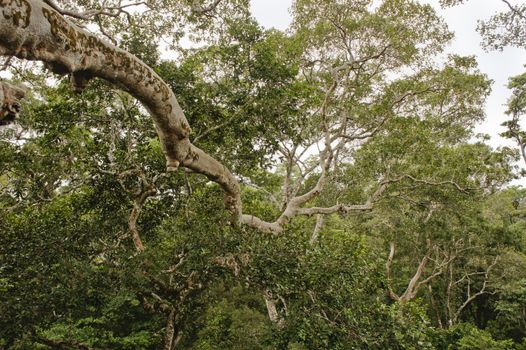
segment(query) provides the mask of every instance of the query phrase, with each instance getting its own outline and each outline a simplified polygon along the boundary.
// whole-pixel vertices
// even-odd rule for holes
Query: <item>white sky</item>
[[[501,0],[471,0],[466,4],[443,10],[439,5],[439,0],[419,0],[425,3],[431,4],[445,20],[450,28],[455,34],[455,38],[448,48],[448,52],[463,55],[475,55],[479,64],[479,69],[494,81],[492,87],[492,92],[486,103],[486,121],[476,128],[476,133],[485,133],[491,136],[490,144],[495,147],[506,145],[516,147],[511,141],[501,138],[498,134],[506,130],[500,125],[506,119],[505,110],[505,104],[511,93],[506,87],[509,77],[520,74],[526,70],[526,49],[506,48],[501,52],[485,52],[481,46],[481,36],[476,32],[477,20],[487,19],[494,14],[507,9]],[[290,23],[291,19],[289,9],[293,0],[251,0],[253,14],[263,26],[269,28],[286,29]],[[526,181],[518,181],[525,185]]]

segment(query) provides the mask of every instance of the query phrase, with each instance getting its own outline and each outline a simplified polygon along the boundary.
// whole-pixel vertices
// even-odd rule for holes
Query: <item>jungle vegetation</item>
[[[491,148],[487,136],[474,134],[474,127],[485,119],[484,104],[491,90],[491,80],[478,69],[476,58],[443,53],[454,34],[432,7],[415,0],[294,0],[289,30],[263,29],[251,14],[249,0],[43,0],[0,0],[0,49],[5,77],[0,86],[0,349],[141,349],[188,350],[427,349],[477,350],[526,349],[526,188],[510,185],[526,168],[526,135],[520,124],[526,109],[526,74],[510,78],[509,88],[514,92],[502,121],[516,147]],[[493,0],[507,3],[507,10],[478,25],[487,50],[526,46],[526,3]],[[442,6],[458,6],[463,0],[443,0]]]

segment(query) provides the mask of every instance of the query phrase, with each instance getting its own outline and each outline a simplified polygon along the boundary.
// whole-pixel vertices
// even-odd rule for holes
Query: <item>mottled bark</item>
[[[40,0],[0,0],[0,56],[12,56],[27,60],[41,61],[55,73],[70,76],[72,88],[79,92],[83,90],[91,79],[96,77],[101,78],[128,92],[142,103],[151,115],[166,159],[167,170],[172,171],[182,166],[204,175],[221,186],[225,191],[225,203],[232,212],[236,223],[243,223],[261,231],[275,234],[281,233],[292,218],[298,215],[307,215],[341,213],[353,211],[371,210],[374,202],[390,181],[381,182],[378,189],[364,205],[337,205],[326,208],[302,208],[310,201],[318,196],[323,190],[336,151],[349,140],[342,141],[334,148],[330,145],[340,137],[331,138],[328,125],[324,125],[325,150],[321,152],[319,166],[321,173],[318,181],[315,186],[303,194],[297,196],[297,190],[285,196],[286,202],[280,216],[274,222],[266,222],[255,216],[243,214],[239,182],[225,166],[190,142],[190,126],[175,96],[167,84],[150,68],[135,56],[115,46],[100,39],[66,19],[56,6],[51,6]],[[325,115],[332,95],[337,85],[336,80],[327,93],[321,113]],[[220,1],[214,1],[208,11],[216,7]],[[131,227],[136,214],[136,210],[132,214]]]
[[[133,55],[113,45],[103,41],[72,23],[51,7],[38,0],[0,0],[0,55],[17,57],[22,59],[42,61],[57,74],[70,74],[72,87],[81,92],[91,78],[98,77],[109,81],[134,96],[145,106],[152,116],[167,162],[167,168],[172,171],[182,165],[206,176],[221,185],[226,192],[228,206],[239,216],[241,212],[240,191],[238,183],[228,169],[209,155],[189,142],[190,127],[174,94],[164,81],[150,68]]]
[[[319,235],[323,227],[324,223],[324,217],[322,214],[318,214],[316,217],[316,224],[312,236],[311,234],[310,242],[309,240],[310,245],[313,245],[318,241]]]

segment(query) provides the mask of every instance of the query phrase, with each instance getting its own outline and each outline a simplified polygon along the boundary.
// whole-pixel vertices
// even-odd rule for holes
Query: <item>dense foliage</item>
[[[279,216],[290,197],[307,192],[323,179],[327,182],[304,208],[328,208],[344,204],[370,203],[363,208],[293,216],[278,235],[233,222],[217,184],[189,171],[166,172],[161,146],[146,110],[129,95],[103,80],[93,80],[82,94],[71,92],[67,78],[58,77],[39,66],[13,62],[12,81],[30,86],[18,123],[0,129],[0,349],[290,349],[526,349],[526,189],[507,186],[517,175],[518,150],[490,148],[485,137],[473,135],[473,127],[484,118],[483,106],[492,84],[477,68],[476,58],[441,55],[452,35],[432,7],[410,0],[296,0],[292,10],[294,21],[289,31],[265,30],[251,17],[247,1],[219,1],[216,8],[195,7],[197,1],[148,1],[148,12],[95,17],[103,33],[150,65],[174,91],[193,129],[193,142],[228,166],[241,181],[244,210],[269,221]],[[517,119],[525,112],[525,76],[513,78],[509,84],[516,92],[508,108]],[[169,35],[176,60],[161,60],[160,41]],[[69,8],[99,8],[103,2],[85,0],[73,6],[69,1],[56,2]],[[178,43],[186,34],[200,44],[185,50]]]

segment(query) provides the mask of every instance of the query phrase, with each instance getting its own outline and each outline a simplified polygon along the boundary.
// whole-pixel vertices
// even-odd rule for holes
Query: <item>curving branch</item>
[[[452,242],[452,249],[440,249],[438,245],[434,244],[432,245],[430,240],[427,240],[427,250],[423,257],[418,261],[418,265],[405,290],[402,294],[398,294],[393,291],[391,283],[392,281],[392,274],[391,269],[395,254],[395,246],[394,242],[390,242],[390,251],[385,265],[386,269],[387,291],[390,298],[395,301],[401,301],[403,302],[413,300],[417,295],[420,289],[427,285],[428,289],[432,290],[431,283],[434,279],[445,274],[448,270],[450,274],[449,278],[452,282],[452,270],[455,260],[458,260],[462,253],[473,248],[464,246],[464,241],[460,239]],[[452,287],[461,282],[465,277],[455,283],[451,282],[447,288],[446,294],[448,299],[446,303],[449,314],[450,312],[450,299]],[[436,208],[432,207],[428,216],[424,220],[425,224]],[[424,273],[431,262],[432,269],[428,268],[428,272]]]
[[[2,15],[0,21],[0,56],[13,56],[27,60],[43,61],[53,72],[64,75],[69,73],[73,89],[81,92],[91,78],[98,77],[109,81],[138,99],[146,108],[152,117],[166,158],[168,171],[174,171],[181,165],[203,175],[221,185],[226,194],[226,202],[237,218],[241,215],[240,189],[237,180],[227,168],[205,152],[191,144],[189,138],[190,126],[174,94],[165,82],[150,68],[135,56],[109,43],[103,41],[72,23],[50,6],[39,0],[1,0],[0,5]]]
[[[393,291],[391,284],[392,279],[391,268],[395,253],[395,246],[394,242],[390,242],[390,251],[386,263],[386,267],[387,287],[389,296],[392,300],[397,301],[406,302],[414,299],[417,295],[421,287],[425,286],[435,278],[441,275],[446,267],[457,256],[449,257],[445,257],[442,261],[434,260],[431,257],[433,250],[435,250],[438,258],[438,250],[436,246],[431,246],[429,239],[427,243],[428,249],[421,259],[415,272],[408,283],[404,292],[400,296]],[[434,265],[433,269],[425,279],[423,275],[427,265],[430,260],[433,261]]]
[[[468,193],[473,189],[469,188],[465,188],[461,186],[457,183],[451,180],[443,181],[438,181],[440,182],[416,178],[414,176],[406,174],[402,176],[399,180],[406,178],[414,182],[424,184],[430,186],[440,186],[449,185],[453,187],[457,190],[462,193]]]
[[[429,249],[421,260],[414,274],[410,280],[405,291],[400,295],[395,294],[391,287],[390,283],[391,279],[390,266],[394,257],[395,247],[394,243],[392,241],[390,244],[390,251],[388,259],[386,265],[388,285],[388,289],[390,297],[394,300],[403,302],[412,300],[416,296],[419,289],[422,285],[428,282],[433,278],[439,275],[443,271],[441,270],[431,275],[423,281],[419,281],[429,260],[431,253],[431,249]]]
[[[0,0],[0,56],[15,56],[21,59],[41,61],[55,73],[69,76],[74,90],[81,92],[92,78],[102,78],[129,93],[142,103],[151,115],[166,159],[167,171],[174,171],[180,166],[206,176],[224,189],[226,206],[232,211],[235,223],[242,223],[263,231],[276,234],[283,232],[284,227],[294,216],[340,213],[369,210],[389,183],[403,180],[381,180],[377,189],[364,204],[354,205],[337,204],[329,208],[305,207],[322,192],[328,179],[331,166],[336,162],[335,158],[348,141],[331,131],[329,104],[337,94],[342,72],[353,68],[352,64],[361,64],[383,56],[389,46],[384,47],[379,53],[353,61],[332,71],[333,81],[327,88],[325,97],[319,110],[323,135],[319,142],[325,146],[319,153],[319,162],[303,172],[303,176],[316,169],[320,169],[320,175],[315,185],[304,193],[298,195],[302,181],[293,188],[287,183],[284,187],[285,193],[282,213],[274,222],[268,222],[252,215],[243,214],[239,181],[225,166],[191,143],[189,136],[191,131],[190,126],[172,90],[154,71],[138,58],[82,29],[67,19],[53,7],[41,0]],[[462,192],[467,191],[451,181],[433,182],[417,179],[407,175],[403,177],[429,185],[452,185]],[[296,162],[295,150],[289,154],[289,168]],[[221,2],[213,1],[213,8]],[[16,109],[15,104],[6,105]],[[377,132],[373,129],[368,132]]]

